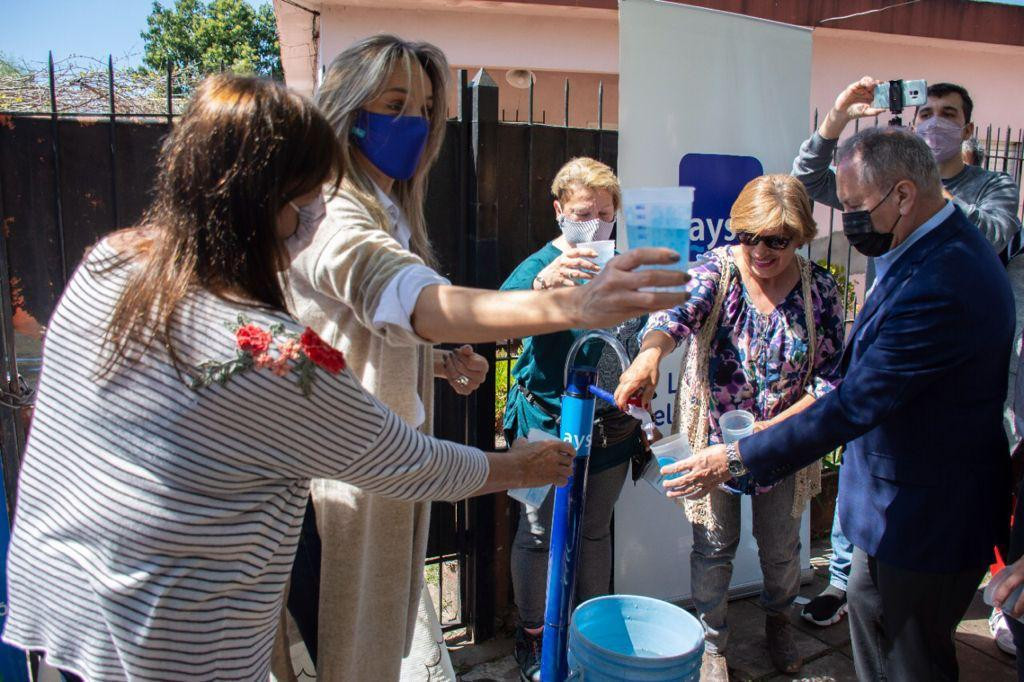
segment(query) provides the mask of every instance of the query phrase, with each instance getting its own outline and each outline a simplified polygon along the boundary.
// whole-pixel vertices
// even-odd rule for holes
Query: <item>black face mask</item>
[[[865,256],[873,258],[883,255],[890,250],[893,239],[893,232],[903,215],[899,216],[888,233],[882,233],[875,231],[871,220],[871,213],[887,200],[895,188],[895,183],[885,197],[869,210],[859,210],[842,213],[843,232],[852,246]]]

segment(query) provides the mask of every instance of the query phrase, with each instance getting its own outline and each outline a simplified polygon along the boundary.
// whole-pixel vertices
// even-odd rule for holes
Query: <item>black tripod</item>
[[[902,126],[902,111],[904,107],[903,84],[903,80],[891,80],[889,83],[889,109],[891,116],[889,123],[890,126]]]

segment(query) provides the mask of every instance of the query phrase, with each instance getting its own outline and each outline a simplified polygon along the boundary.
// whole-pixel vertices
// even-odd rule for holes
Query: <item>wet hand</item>
[[[728,468],[728,459],[724,445],[714,445],[700,451],[689,458],[664,467],[660,470],[663,476],[685,472],[682,477],[671,479],[666,479],[663,484],[666,489],[668,498],[685,497],[689,499],[699,498],[708,494],[717,486],[732,478]]]
[[[588,259],[598,257],[597,252],[591,249],[574,247],[567,250],[542,270],[535,279],[534,289],[542,289],[566,286],[576,286],[579,280],[585,281],[591,279],[600,271],[600,267]]]
[[[486,378],[489,368],[489,363],[484,357],[474,352],[470,345],[463,345],[458,349],[444,355],[443,367],[447,380],[457,394],[465,396],[470,394],[480,386]]]

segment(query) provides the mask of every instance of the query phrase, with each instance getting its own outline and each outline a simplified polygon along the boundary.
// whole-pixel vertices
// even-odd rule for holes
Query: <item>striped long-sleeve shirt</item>
[[[48,662],[92,680],[265,680],[285,583],[290,571],[311,477],[338,478],[383,495],[415,500],[464,498],[483,486],[488,462],[479,450],[429,438],[411,428],[365,392],[346,370],[334,374],[317,367],[307,396],[288,364],[249,368],[201,389],[189,388],[161,350],[147,352],[138,364],[97,379],[103,331],[126,282],[124,268],[103,273],[95,266],[114,255],[110,245],[101,242],[71,280],[49,324],[33,425],[20,478],[18,505],[8,562],[9,610],[3,640],[21,647],[45,652]],[[185,365],[235,359],[239,342],[226,325],[244,314],[259,328],[302,332],[288,317],[231,303],[200,292],[182,305],[173,341]]]

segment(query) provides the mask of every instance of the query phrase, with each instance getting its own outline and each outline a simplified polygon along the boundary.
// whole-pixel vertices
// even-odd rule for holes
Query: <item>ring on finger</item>
[[[464,387],[468,386],[471,380],[465,375],[461,374],[454,380],[456,384]]]

